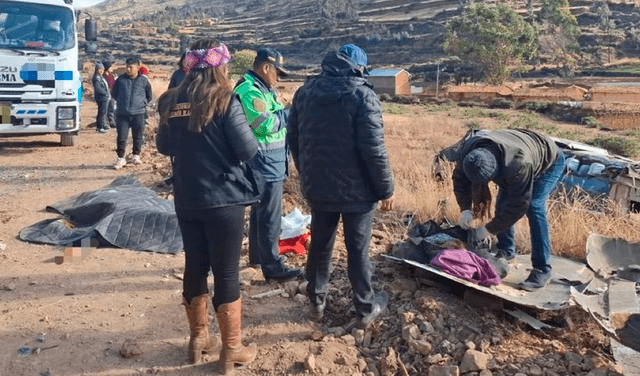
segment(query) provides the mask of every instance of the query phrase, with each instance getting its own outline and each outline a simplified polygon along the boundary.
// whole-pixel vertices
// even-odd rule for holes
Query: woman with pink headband
[[[211,269],[214,279],[213,306],[216,312],[222,339],[220,361],[223,375],[232,370],[235,364],[247,364],[256,357],[257,351],[255,344],[245,347],[241,341],[241,315],[242,305],[239,288],[239,261],[243,236],[245,207],[258,201],[263,183],[259,174],[254,174],[247,162],[257,153],[258,145],[244,114],[239,98],[234,94],[228,66],[231,56],[225,44],[212,40],[201,40],[194,43],[186,54],[184,62],[188,74],[178,87],[169,90],[160,97],[158,108],[161,118],[157,136],[157,147],[160,152],[173,158],[175,207],[185,249],[185,267],[183,285],[183,299],[190,327],[189,358],[191,363],[199,362],[202,354],[214,351],[217,341],[209,335],[207,307],[209,295],[207,276]]]

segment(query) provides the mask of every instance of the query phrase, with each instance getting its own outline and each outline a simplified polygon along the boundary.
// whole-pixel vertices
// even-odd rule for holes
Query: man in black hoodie
[[[143,141],[143,137],[145,122],[145,116],[147,104],[152,100],[152,88],[146,76],[140,74],[141,61],[137,58],[128,58],[126,61],[126,74],[120,75],[113,85],[112,92],[112,97],[117,101],[116,118],[117,140],[117,160],[114,168],[119,169],[123,167],[127,164],[125,157],[125,151],[129,130],[131,129],[133,141],[133,153],[132,162],[135,164],[141,164],[140,154]]]
[[[294,162],[299,172],[302,193],[312,209],[311,240],[306,271],[312,319],[321,321],[326,303],[330,273],[331,258],[338,222],[342,217],[348,258],[348,273],[354,294],[354,304],[359,327],[365,328],[386,309],[388,298],[386,292],[374,293],[371,283],[372,269],[368,254],[373,216],[379,200],[382,210],[391,210],[394,189],[392,175],[385,146],[381,106],[370,84],[365,78],[367,59],[365,52],[357,46],[350,44],[329,53],[322,62],[322,74],[308,79],[295,95],[287,127],[287,138]]]

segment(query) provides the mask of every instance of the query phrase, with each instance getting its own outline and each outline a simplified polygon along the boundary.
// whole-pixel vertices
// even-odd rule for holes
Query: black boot
[[[388,301],[388,294],[384,291],[376,293],[372,310],[368,315],[362,317],[358,317],[357,322],[357,326],[361,329],[366,330],[373,322],[377,318],[387,309]]]

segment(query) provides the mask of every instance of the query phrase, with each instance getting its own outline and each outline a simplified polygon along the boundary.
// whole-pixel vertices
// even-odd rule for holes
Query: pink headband
[[[208,49],[191,50],[187,51],[184,62],[186,70],[188,71],[194,68],[216,68],[224,65],[231,60],[231,56],[225,44],[220,44],[222,46]]]

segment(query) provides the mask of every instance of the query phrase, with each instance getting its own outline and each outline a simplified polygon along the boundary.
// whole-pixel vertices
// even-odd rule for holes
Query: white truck
[[[74,147],[80,127],[80,106],[82,98],[82,82],[78,67],[78,41],[76,29],[76,14],[70,0],[16,0],[10,1],[0,0],[0,137],[38,135],[55,133],[61,135],[61,145]]]

